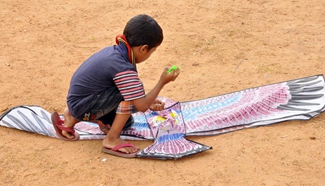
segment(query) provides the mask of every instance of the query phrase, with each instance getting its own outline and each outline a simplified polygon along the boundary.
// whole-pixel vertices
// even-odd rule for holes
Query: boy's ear
[[[147,45],[141,45],[140,48],[140,52],[148,52],[148,50],[149,46]]]

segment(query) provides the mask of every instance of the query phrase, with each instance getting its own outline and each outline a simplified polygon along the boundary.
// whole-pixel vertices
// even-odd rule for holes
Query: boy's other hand
[[[178,67],[177,70],[173,70],[169,73],[167,73],[168,69],[169,68],[165,68],[162,74],[161,73],[160,81],[164,84],[166,84],[172,81],[173,81],[178,77],[180,73],[180,69]]]
[[[164,109],[165,103],[157,99],[151,104],[151,105],[149,109],[156,111],[160,111]]]

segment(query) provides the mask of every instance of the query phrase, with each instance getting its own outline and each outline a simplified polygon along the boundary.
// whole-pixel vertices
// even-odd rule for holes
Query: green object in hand
[[[170,74],[172,70],[175,70],[176,71],[178,67],[175,65],[174,65],[168,69],[167,73]]]

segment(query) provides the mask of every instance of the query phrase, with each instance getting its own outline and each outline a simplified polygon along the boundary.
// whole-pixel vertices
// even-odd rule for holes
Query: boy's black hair
[[[161,44],[163,40],[163,32],[161,28],[158,24],[153,18],[149,16],[144,14],[141,14],[134,17],[128,21],[124,29],[123,35],[126,37],[127,41],[131,47],[136,46],[144,45],[148,45],[148,50]]]

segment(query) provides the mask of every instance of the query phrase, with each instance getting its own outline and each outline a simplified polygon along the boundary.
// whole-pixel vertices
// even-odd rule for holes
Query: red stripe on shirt
[[[123,72],[117,73],[113,79],[116,85],[123,97],[124,97],[125,101],[128,101],[140,98],[145,96],[145,94],[142,82],[141,81],[138,76],[137,72],[133,71],[125,71]]]

